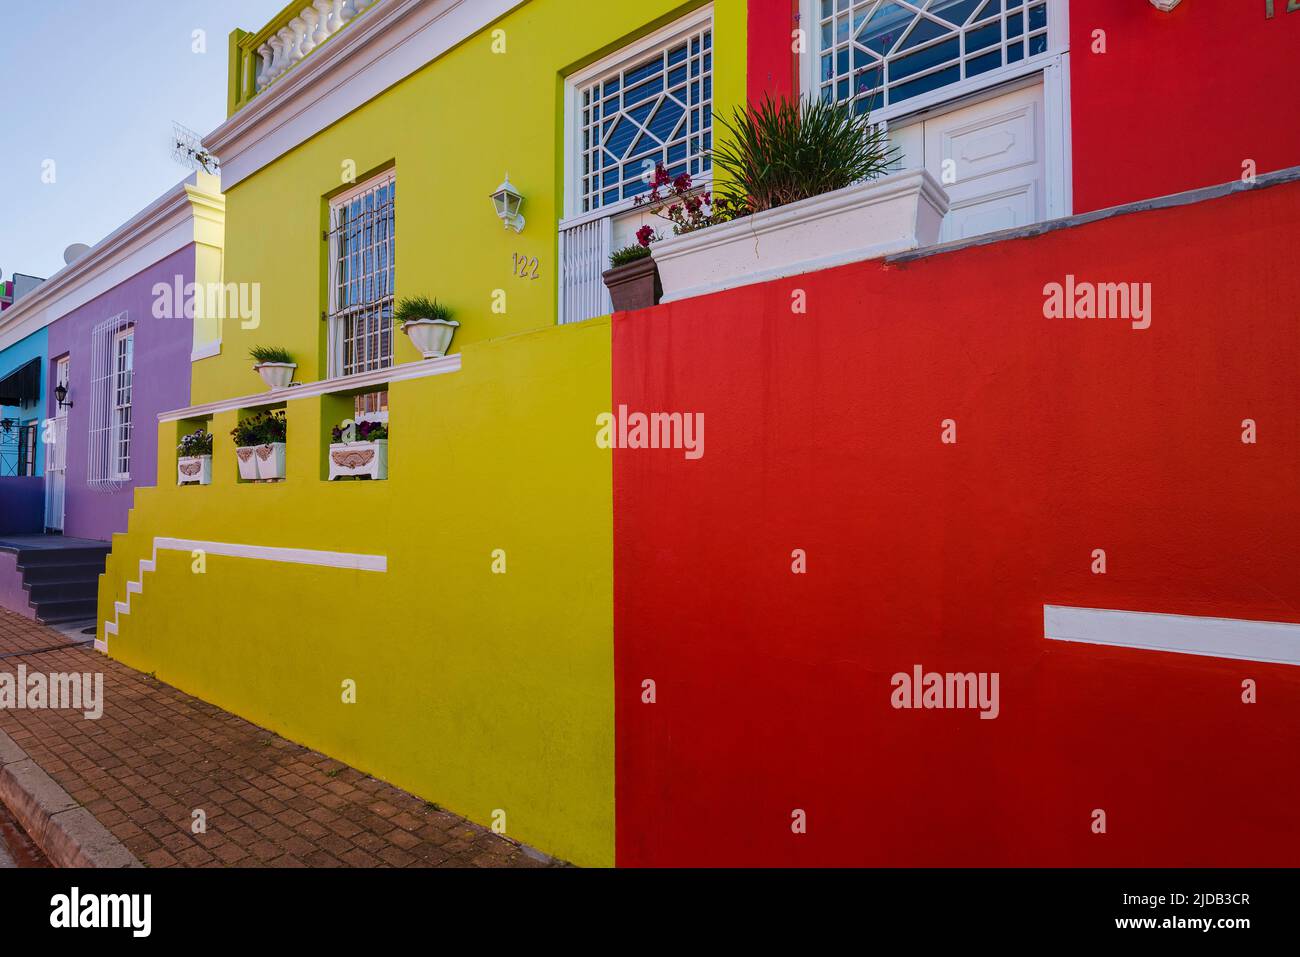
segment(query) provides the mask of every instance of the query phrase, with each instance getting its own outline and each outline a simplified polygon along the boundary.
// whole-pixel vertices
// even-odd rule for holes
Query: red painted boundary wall
[[[614,317],[613,396],[632,410],[704,412],[705,456],[689,462],[680,451],[621,450],[614,453],[617,857],[621,865],[1292,865],[1300,864],[1300,668],[1044,640],[1044,603],[1300,623],[1300,275],[1286,255],[1300,229],[1300,183],[889,265],[862,264]],[[918,664],[928,670],[1000,672],[1001,717],[981,721],[973,711],[891,709],[891,676]],[[1081,281],[1152,282],[1153,325],[1139,332],[1123,321],[1043,319],[1043,286],[1070,273]],[[940,420],[956,419],[958,444],[940,444]],[[1090,573],[1092,549],[1108,552],[1108,574]],[[1242,419],[1258,421],[1258,444],[1242,444]],[[1258,681],[1258,704],[1242,704],[1242,679]],[[792,549],[807,550],[807,574],[791,574]],[[807,292],[807,315],[791,314],[793,289]],[[791,833],[792,810],[807,812],[807,834]],[[1107,812],[1108,833],[1091,833],[1093,809]],[[656,681],[657,703],[641,703],[643,679]]]

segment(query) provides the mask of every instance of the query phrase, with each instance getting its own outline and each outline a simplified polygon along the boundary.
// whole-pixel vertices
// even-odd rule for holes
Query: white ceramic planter
[[[262,480],[275,479],[283,479],[285,475],[286,443],[278,442],[255,447],[253,457],[257,478]]]
[[[178,458],[178,484],[183,485],[192,484],[211,485],[212,456],[207,454],[202,456],[188,456]]]
[[[373,441],[330,444],[329,449],[329,480],[353,476],[368,476],[372,479],[382,480],[387,478],[387,439]]]
[[[297,367],[296,363],[263,362],[253,366],[271,390],[276,390],[286,388],[292,384],[293,377]]]
[[[237,447],[235,451],[240,478],[246,481],[255,481],[258,477],[256,450],[259,447],[253,446],[247,447]]]
[[[406,334],[414,347],[421,352],[425,359],[445,356],[450,345],[455,331],[459,326],[459,322],[454,320],[428,319],[417,319],[408,321],[402,325],[402,329]]]
[[[654,258],[660,273],[665,303],[741,286],[796,275],[936,244],[950,200],[936,179],[924,169],[892,174],[728,223],[664,239],[654,245]]]

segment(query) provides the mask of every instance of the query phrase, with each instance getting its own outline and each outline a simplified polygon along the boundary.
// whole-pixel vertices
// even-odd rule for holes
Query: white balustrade
[[[261,60],[255,71],[255,89],[260,92],[284,75],[306,56],[358,16],[375,6],[378,0],[313,0],[257,48],[256,54]]]

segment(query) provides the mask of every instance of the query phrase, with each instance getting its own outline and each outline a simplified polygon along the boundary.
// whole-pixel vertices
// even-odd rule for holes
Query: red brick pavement
[[[106,709],[98,721],[67,710],[0,710],[0,728],[78,802],[84,806],[146,866],[538,867],[557,864],[494,833],[330,758],[289,741],[75,643],[59,633],[0,608],[0,656],[20,652],[16,657],[0,657],[0,670],[15,673],[20,662],[31,672],[103,672]],[[207,833],[192,834],[192,810],[205,810]],[[31,653],[55,645],[60,650]]]

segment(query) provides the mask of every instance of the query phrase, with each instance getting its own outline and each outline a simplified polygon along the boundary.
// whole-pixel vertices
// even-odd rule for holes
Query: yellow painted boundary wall
[[[597,414],[610,408],[610,326],[607,318],[468,345],[459,371],[390,386],[390,480],[323,482],[324,437],[342,399],[330,396],[288,401],[288,479],[278,484],[239,483],[230,432],[238,413],[218,414],[212,486],[176,486],[176,438],[194,423],[164,423],[160,428],[160,485],[138,490],[128,533],[116,536],[100,591],[100,634],[156,537],[384,555],[388,571],[372,572],[209,555],[201,572],[189,552],[162,551],[108,645],[111,657],[485,825],[502,809],[509,836],[581,865],[613,865],[614,832],[611,460],[595,443]],[[343,681],[356,682],[356,704],[343,703]],[[504,551],[506,574],[493,573],[493,551]],[[208,809],[211,829],[221,829],[220,807]]]

